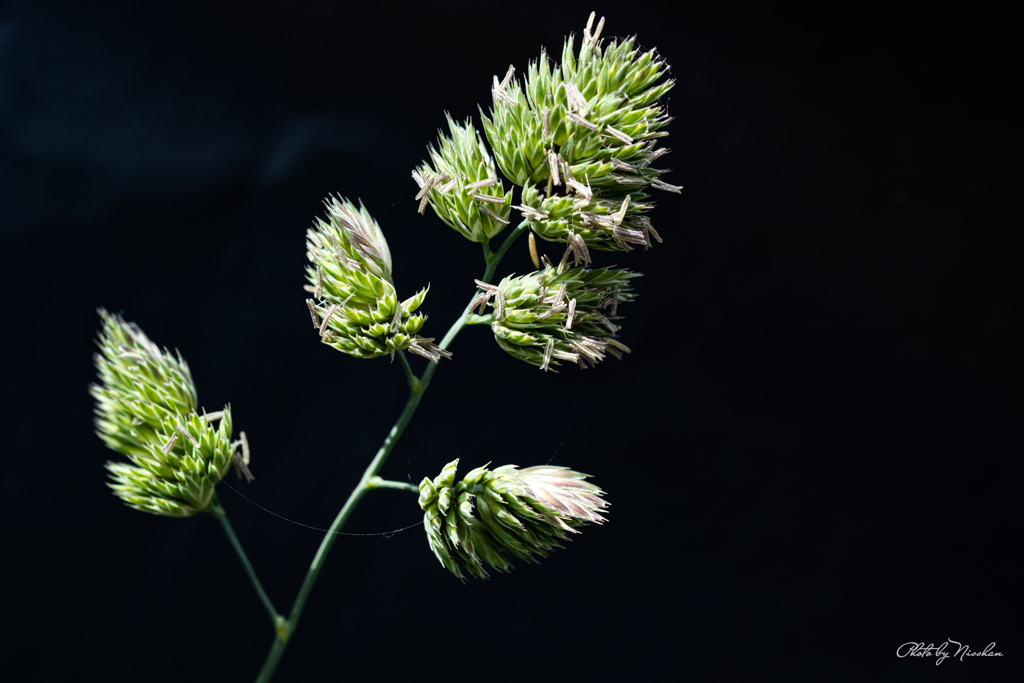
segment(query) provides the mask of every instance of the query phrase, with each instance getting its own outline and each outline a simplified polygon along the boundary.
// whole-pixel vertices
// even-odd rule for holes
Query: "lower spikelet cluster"
[[[128,457],[132,463],[109,462],[105,465],[112,477],[111,489],[129,506],[150,513],[176,517],[186,517],[206,509],[214,493],[214,488],[233,464],[249,479],[247,446],[243,432],[241,441],[233,442],[230,405],[215,413],[198,414],[196,390],[188,366],[182,357],[158,348],[138,327],[100,309],[103,326],[98,341],[100,352],[94,358],[100,380],[90,388],[96,403],[96,431],[108,447]],[[244,455],[236,454],[238,445],[243,445]]]
[[[448,464],[435,479],[424,478],[420,485],[420,506],[424,511],[424,523],[430,547],[440,562],[461,580],[465,580],[465,573],[478,578],[488,578],[485,564],[502,572],[512,568],[510,558],[514,557],[534,563],[553,549],[563,547],[560,542],[584,524],[607,521],[599,512],[607,507],[601,489],[585,481],[587,475],[562,467],[546,466],[521,469],[508,465],[492,470],[482,467],[473,470],[460,481],[455,481],[458,459]]]
[[[619,303],[631,300],[634,296],[628,281],[639,274],[622,269],[610,268],[593,269],[571,268],[561,271],[551,266],[520,277],[507,277],[496,286],[477,281],[478,287],[483,290],[471,306],[481,311],[489,304],[494,310],[491,328],[500,347],[514,357],[548,371],[561,360],[578,364],[582,368],[595,365],[608,354],[618,357],[631,350],[616,338]]]

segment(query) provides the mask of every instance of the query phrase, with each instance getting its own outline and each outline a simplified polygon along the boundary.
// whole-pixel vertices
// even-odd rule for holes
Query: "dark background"
[[[281,516],[327,527],[405,401],[399,364],[352,359],[319,344],[303,302],[304,232],[329,192],[363,199],[386,231],[402,297],[429,281],[427,334],[442,336],[483,270],[478,248],[416,208],[411,174],[449,111],[461,119],[489,100],[490,79],[581,32],[590,9],[609,16],[605,36],[636,34],[672,64],[670,182],[687,186],[681,196],[660,193],[653,219],[666,242],[647,253],[602,254],[597,261],[643,271],[621,336],[635,353],[592,370],[544,374],[503,354],[483,327],[463,331],[383,475],[417,482],[458,456],[462,473],[483,463],[562,464],[593,474],[613,504],[608,525],[592,528],[541,564],[462,586],[433,559],[419,526],[391,537],[342,537],[323,572],[275,680],[490,676],[512,680],[749,680],[775,671],[791,680],[998,680],[1021,658],[1019,465],[1021,452],[1020,213],[1019,37],[1006,17],[832,5],[811,12],[703,10],[679,5],[517,6],[488,3],[279,3],[257,0],[244,3],[162,3],[143,8],[103,3],[0,3],[0,263],[4,297],[3,666],[36,681],[87,673],[113,680],[251,680],[273,635],[236,559],[211,516],[176,521],[132,512],[108,493],[101,464],[112,455],[92,433],[89,385],[97,305],[123,312],[159,343],[183,351],[209,411],[229,402],[253,446],[254,481],[243,493]],[[221,498],[274,602],[286,612],[321,538],[221,490]],[[346,528],[353,533],[389,531],[421,520],[414,495],[385,490],[368,496]],[[1004,658],[943,662],[895,657],[900,643],[952,638],[979,650],[994,640]],[[524,242],[501,264],[504,273],[530,269]]]

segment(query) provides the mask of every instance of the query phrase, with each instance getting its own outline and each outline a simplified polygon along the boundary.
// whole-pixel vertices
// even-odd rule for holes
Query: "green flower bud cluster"
[[[559,542],[585,524],[607,521],[599,512],[607,506],[601,489],[583,480],[588,476],[562,467],[546,466],[521,469],[508,465],[492,470],[482,467],[473,470],[460,481],[455,481],[458,459],[447,465],[435,479],[424,478],[420,485],[420,506],[424,511],[424,524],[431,549],[440,562],[461,580],[465,580],[464,572],[478,578],[488,578],[484,564],[500,571],[509,571],[512,557],[535,563],[553,549],[563,547]]]
[[[614,337],[620,328],[616,323],[618,304],[635,298],[628,280],[640,274],[621,269],[611,268],[592,269],[572,268],[560,272],[551,266],[520,277],[506,277],[496,286],[477,282],[481,292],[471,305],[482,312],[488,303],[494,308],[491,328],[500,347],[514,357],[548,371],[561,360],[577,363],[582,368],[595,365],[608,354],[621,358],[621,352],[629,353],[630,349]]]
[[[658,101],[674,86],[674,80],[658,81],[669,69],[653,50],[642,52],[631,38],[604,44],[599,38],[604,19],[592,36],[589,23],[577,56],[574,51],[573,35],[564,44],[561,65],[550,65],[546,53],[529,66],[523,86],[512,75],[512,69],[501,84],[495,76],[489,117],[481,113],[484,129],[503,174],[524,189],[520,209],[536,234],[549,241],[567,242],[575,234],[590,248],[606,251],[629,251],[632,245],[650,246],[652,238],[661,241],[643,214],[651,208],[646,187],[678,192],[682,189],[664,182],[659,177],[668,171],[653,168],[650,164],[670,150],[656,147],[658,139],[669,134],[662,130],[670,120]]]
[[[421,200],[420,214],[428,203],[445,223],[471,241],[486,242],[502,231],[509,222],[512,198],[512,189],[505,193],[492,159],[478,132],[468,119],[464,125],[458,125],[446,114],[451,137],[439,132],[439,148],[428,147],[433,166],[425,162],[412,173],[421,190],[415,198]]]
[[[232,442],[232,423],[230,405],[216,413],[198,415],[196,390],[188,366],[182,357],[159,349],[138,327],[100,309],[103,327],[97,342],[101,350],[94,358],[101,384],[91,385],[91,393],[96,401],[96,431],[108,447],[128,457],[133,464],[112,461],[105,464],[112,477],[111,489],[129,506],[146,512],[174,517],[186,517],[208,508],[216,485],[225,475],[232,464],[242,468],[248,478],[248,459],[235,454],[239,442]]]
[[[406,349],[436,362],[441,357],[450,357],[449,353],[432,344],[432,339],[420,337],[418,333],[427,317],[416,311],[423,302],[429,287],[399,303],[392,281],[392,266],[389,248],[378,224],[361,204],[358,209],[347,199],[331,197],[324,201],[328,211],[327,221],[318,218],[307,234],[307,256],[312,265],[306,268],[308,284],[304,288],[315,296],[307,301],[314,327],[319,331],[322,342],[358,358],[372,358]]]

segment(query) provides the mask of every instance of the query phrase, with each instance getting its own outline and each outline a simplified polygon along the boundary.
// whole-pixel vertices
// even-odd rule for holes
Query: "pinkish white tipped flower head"
[[[454,481],[458,459],[447,465],[436,479],[424,478],[420,485],[420,505],[424,512],[425,527],[430,547],[440,562],[463,581],[467,575],[487,579],[485,564],[500,571],[509,571],[512,557],[535,563],[553,549],[563,547],[560,542],[586,524],[606,522],[601,512],[607,505],[601,489],[585,481],[588,476],[562,467],[546,466],[521,469],[508,465],[492,470],[482,467],[471,471],[459,482]]]

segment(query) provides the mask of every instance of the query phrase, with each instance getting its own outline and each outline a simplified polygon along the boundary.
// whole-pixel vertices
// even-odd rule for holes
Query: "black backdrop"
[[[504,355],[481,327],[464,331],[383,474],[417,481],[459,456],[463,471],[485,463],[564,464],[593,474],[612,502],[609,524],[589,530],[541,564],[463,586],[436,563],[418,526],[391,537],[344,537],[337,543],[279,671],[278,681],[495,675],[498,679],[745,680],[779,670],[792,680],[997,680],[1019,661],[1019,502],[1021,348],[1019,291],[1011,281],[1021,256],[1020,215],[1019,122],[1012,118],[1014,32],[1005,19],[857,7],[804,12],[715,10],[634,3],[595,8],[609,17],[605,35],[636,35],[672,63],[670,182],[687,186],[681,196],[661,194],[653,218],[666,243],[650,251],[599,258],[644,271],[622,335],[635,353],[589,371],[545,375]],[[160,344],[179,348],[192,365],[202,404],[212,411],[229,401],[253,445],[254,483],[243,492],[266,508],[305,524],[327,527],[403,404],[405,388],[399,364],[354,360],[317,343],[303,301],[304,231],[331,191],[364,200],[390,239],[400,294],[430,282],[427,331],[439,336],[458,312],[483,268],[477,247],[416,209],[411,171],[449,112],[463,118],[488,100],[490,78],[581,31],[591,6],[445,3],[252,2],[158,3],[144,9],[105,3],[7,3],[0,12],[0,226],[4,301],[3,660],[28,680],[94,672],[108,680],[249,680],[256,674],[273,633],[215,520],[155,518],[123,507],[104,486],[106,451],[92,432],[89,395],[96,306],[124,312]],[[322,534],[281,521],[224,489],[220,495],[274,602],[287,610]],[[383,532],[419,522],[414,495],[386,490],[369,495],[346,529]],[[943,662],[895,657],[901,643],[950,639],[981,649],[994,640],[1003,658]],[[530,268],[524,243],[502,264],[506,273]]]

